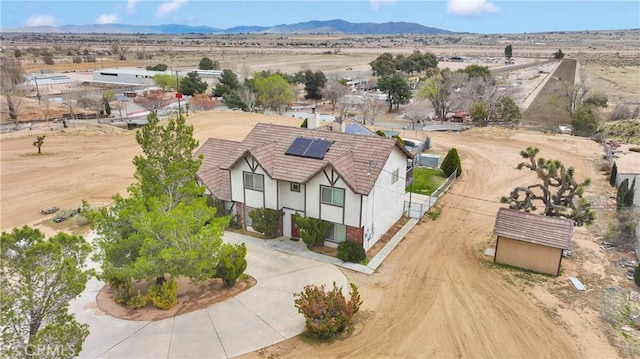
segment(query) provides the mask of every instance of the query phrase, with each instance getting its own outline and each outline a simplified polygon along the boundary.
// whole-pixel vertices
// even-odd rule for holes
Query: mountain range
[[[130,34],[228,34],[251,33],[280,34],[318,34],[322,33],[343,34],[370,34],[374,35],[395,34],[454,34],[451,31],[430,27],[415,23],[403,22],[368,23],[354,23],[337,19],[325,21],[311,21],[292,24],[284,24],[267,27],[261,26],[240,26],[224,29],[202,26],[195,26],[176,24],[152,25],[105,24],[72,25],[50,26],[39,26],[8,28],[2,29],[2,32],[60,33],[107,33]]]

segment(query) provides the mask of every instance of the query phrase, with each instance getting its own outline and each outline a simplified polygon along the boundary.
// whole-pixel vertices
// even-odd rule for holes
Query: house
[[[494,233],[497,237],[494,262],[510,265],[543,273],[559,275],[563,250],[569,248],[574,222],[568,219],[528,213],[506,208],[501,208],[498,213],[494,227]]]
[[[196,153],[203,156],[203,162],[197,176],[199,182],[206,186],[208,193],[222,201],[245,229],[252,230],[249,210],[256,208],[269,208],[281,211],[280,233],[286,237],[300,238],[293,219],[295,214],[321,219],[332,223],[325,242],[326,246],[335,246],[345,240],[359,242],[366,250],[370,249],[391,226],[403,215],[406,178],[412,177],[412,168],[406,168],[412,155],[394,139],[268,124],[257,124],[242,142],[237,142],[212,138],[206,141]]]

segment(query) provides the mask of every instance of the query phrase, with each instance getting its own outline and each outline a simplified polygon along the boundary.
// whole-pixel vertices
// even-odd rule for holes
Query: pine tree
[[[614,162],[611,172],[609,182],[611,186],[615,186],[616,185],[617,175],[617,164]]]
[[[456,177],[460,177],[462,173],[461,161],[456,148],[452,148],[447,154],[444,159],[440,167],[442,169],[445,176],[448,177],[452,174],[457,170]]]

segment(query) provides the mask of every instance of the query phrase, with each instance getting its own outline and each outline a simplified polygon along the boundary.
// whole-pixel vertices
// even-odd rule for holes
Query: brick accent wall
[[[355,227],[347,226],[346,229],[346,240],[356,242],[362,244],[363,242],[363,228],[359,227]]]

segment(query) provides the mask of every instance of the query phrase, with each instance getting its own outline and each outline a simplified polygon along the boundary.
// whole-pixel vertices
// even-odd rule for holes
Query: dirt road
[[[477,357],[533,358],[546,357],[616,357],[617,353],[599,333],[597,315],[587,320],[565,320],[572,326],[566,326],[551,318],[536,299],[505,280],[480,253],[492,242],[491,232],[499,198],[515,186],[533,181],[533,174],[515,170],[513,166],[520,161],[519,151],[528,146],[540,146],[542,157],[559,159],[575,167],[579,176],[589,176],[603,183],[596,170],[601,148],[597,144],[585,139],[497,129],[481,129],[458,133],[433,133],[431,142],[437,152],[444,152],[456,146],[462,157],[464,174],[442,201],[443,213],[437,221],[421,223],[410,233],[376,273],[370,276],[346,272],[347,278],[359,286],[364,302],[353,332],[345,338],[330,343],[316,344],[297,337],[248,356],[256,358],[271,354],[277,357],[313,358],[342,357],[370,358]],[[108,201],[112,193],[123,192],[133,180],[131,159],[139,150],[133,134],[103,131],[77,132],[72,129],[64,134],[48,134],[43,149],[45,155],[37,156],[32,146],[33,134],[16,138],[2,137],[1,226],[3,230],[28,223],[37,224],[49,231],[60,228],[38,213],[41,208],[54,205],[64,208],[75,205],[83,199],[96,203]],[[195,125],[195,136],[201,142],[210,136],[239,140],[259,121],[299,126],[299,120],[240,113],[214,113],[191,115],[188,121]]]

